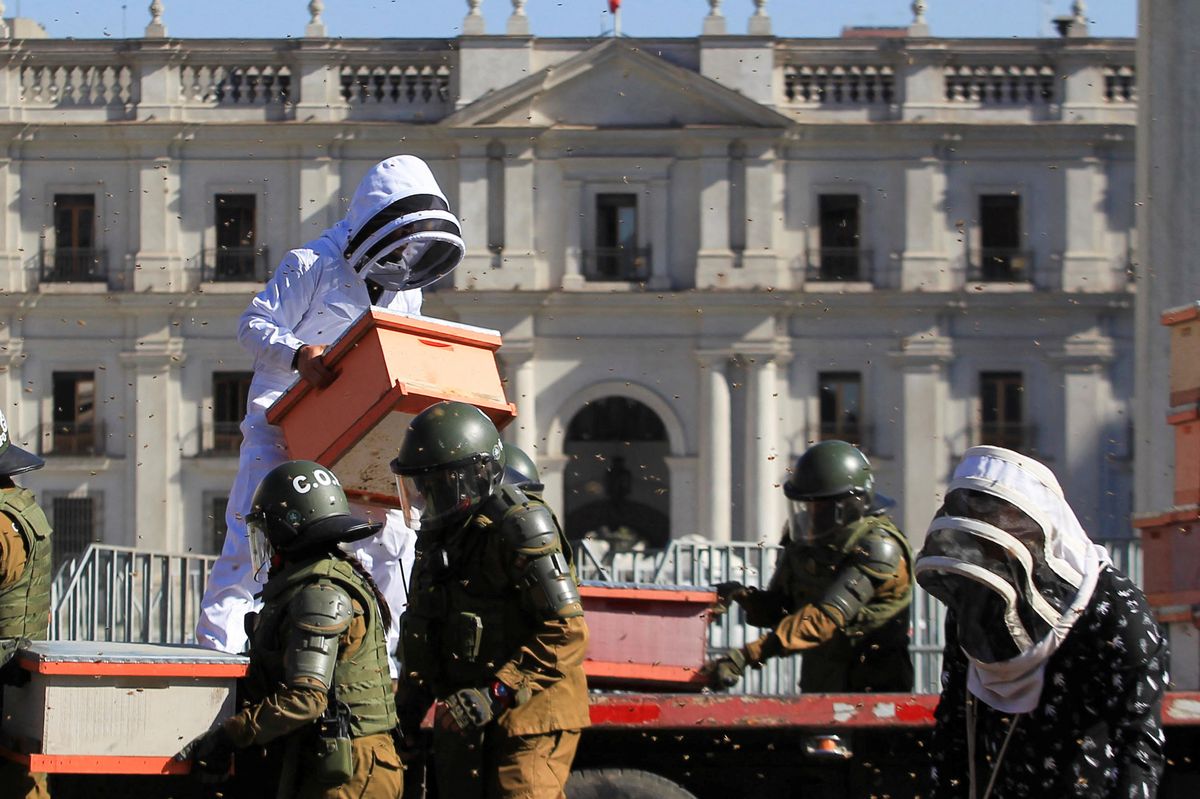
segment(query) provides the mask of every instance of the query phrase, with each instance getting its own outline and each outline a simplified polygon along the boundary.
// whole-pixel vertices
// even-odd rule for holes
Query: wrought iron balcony
[[[806,267],[806,281],[845,282],[865,281],[869,280],[872,251],[856,247],[824,247],[809,251]]]
[[[78,422],[74,421],[56,421],[41,425],[40,449],[42,456],[101,456],[105,454],[105,438],[103,421]]]
[[[600,247],[584,252],[584,274],[586,281],[611,281],[644,282],[650,278],[651,248]]]
[[[983,248],[973,255],[968,270],[968,282],[992,282],[1025,283],[1032,282],[1033,260],[1030,251],[1013,248]]]
[[[108,279],[106,250],[92,248],[67,247],[39,250],[39,281],[45,283],[105,283]]]
[[[206,283],[219,282],[264,282],[271,272],[268,249],[264,247],[244,246],[246,247],[219,247],[206,249],[202,252],[201,267],[201,281]]]

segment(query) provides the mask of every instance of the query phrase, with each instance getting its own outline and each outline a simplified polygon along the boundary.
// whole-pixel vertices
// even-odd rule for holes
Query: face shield
[[[817,544],[846,525],[862,517],[864,501],[856,495],[834,499],[796,500],[788,499],[791,532],[793,540],[808,545]]]
[[[396,475],[397,487],[407,525],[414,530],[427,530],[447,526],[463,518],[491,494],[500,477],[501,468],[495,460],[481,460],[410,474]]]
[[[434,282],[454,269],[465,255],[465,246],[461,237],[458,221],[448,210],[423,210],[397,216],[381,224],[368,236],[352,244],[353,250],[346,257],[361,279],[377,284],[387,290],[399,291],[422,288]]]
[[[256,582],[265,583],[274,554],[274,550],[267,534],[267,522],[264,511],[256,511],[247,515],[245,519],[254,578]]]

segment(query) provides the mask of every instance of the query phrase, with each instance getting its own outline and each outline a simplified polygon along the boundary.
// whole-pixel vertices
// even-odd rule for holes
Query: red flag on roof
[[[615,14],[618,10],[620,6],[621,0],[608,0],[609,9],[611,13]]]

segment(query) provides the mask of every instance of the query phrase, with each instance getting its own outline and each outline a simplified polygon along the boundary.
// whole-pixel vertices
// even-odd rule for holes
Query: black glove
[[[490,688],[469,688],[459,690],[443,701],[445,711],[443,724],[452,729],[463,731],[481,728],[492,722],[503,710],[511,704],[511,695],[503,684],[497,682]]]
[[[735,581],[718,583],[715,587],[717,595],[717,603],[712,611],[718,615],[725,612],[734,602],[738,602],[755,589],[746,587],[742,583]]]
[[[743,649],[729,649],[725,655],[705,665],[704,671],[709,677],[714,687],[725,688],[733,687],[742,677],[748,664],[748,659]]]
[[[186,745],[174,758],[177,761],[193,760],[192,774],[202,783],[209,784],[221,783],[228,779],[232,767],[234,748],[233,742],[222,727],[218,727],[201,735]]]

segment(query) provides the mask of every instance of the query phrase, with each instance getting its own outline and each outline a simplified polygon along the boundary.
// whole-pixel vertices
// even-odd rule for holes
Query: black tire
[[[696,799],[695,795],[673,782],[650,772],[631,769],[607,769],[573,771],[568,781],[566,791],[567,799]]]

